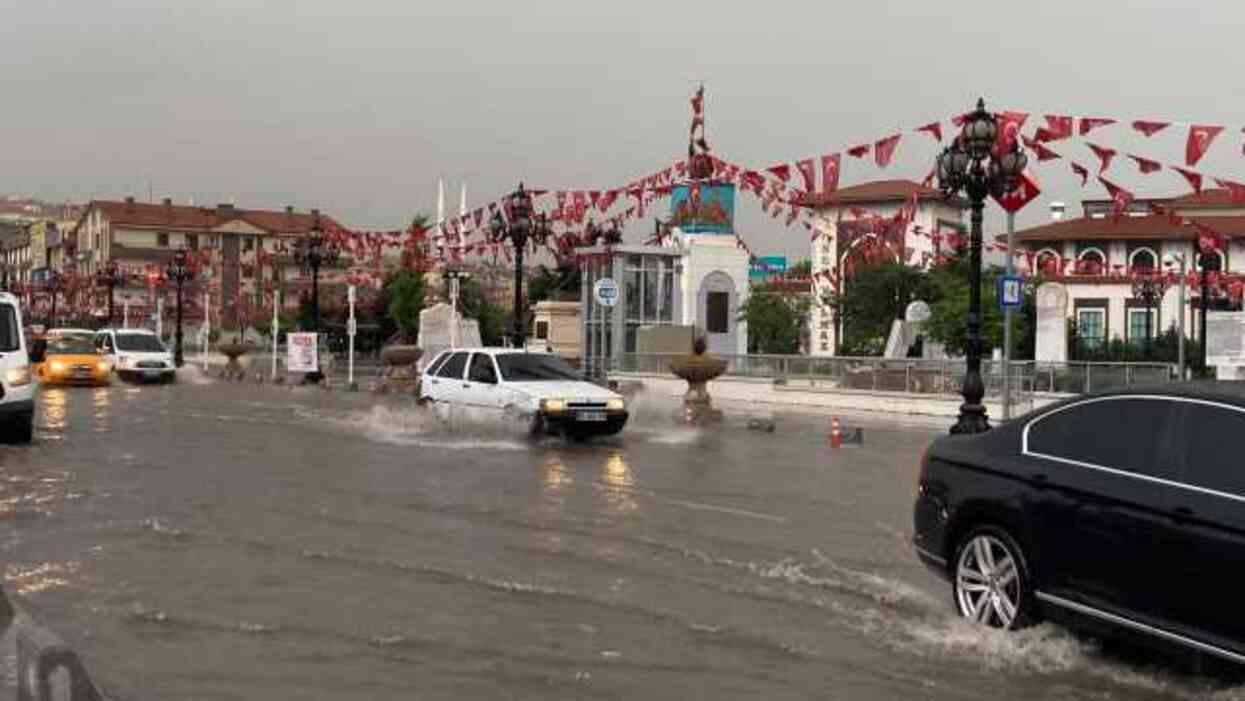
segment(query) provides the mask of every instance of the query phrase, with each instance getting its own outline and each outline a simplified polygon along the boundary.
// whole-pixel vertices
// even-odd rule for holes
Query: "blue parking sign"
[[[1023,305],[1024,280],[1020,277],[1003,275],[998,278],[998,297],[1001,307],[1005,309],[1010,308],[1014,309],[1019,308]]]

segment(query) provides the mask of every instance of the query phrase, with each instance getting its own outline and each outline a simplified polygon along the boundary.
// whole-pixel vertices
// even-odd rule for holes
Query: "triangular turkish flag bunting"
[[[874,148],[875,160],[879,168],[886,168],[892,159],[895,150],[901,138],[902,134],[896,134],[882,139],[875,143]]]
[[[851,156],[857,158],[864,158],[869,152],[870,148],[870,144],[865,144],[856,146],[847,150],[847,153]]]
[[[619,191],[615,190],[609,190],[602,194],[597,204],[598,206],[598,210],[603,214],[608,211],[619,195]]]
[[[1136,130],[1140,132],[1148,138],[1170,125],[1168,122],[1162,122],[1142,120],[1137,120],[1132,123],[1132,127]]]
[[[1099,175],[1098,180],[1108,191],[1111,196],[1114,203],[1113,212],[1113,218],[1117,222],[1135,198],[1131,192],[1108,181]]]
[[[1105,172],[1109,167],[1113,158],[1118,153],[1113,149],[1103,147],[1086,141],[1086,145],[1097,155],[1101,162],[1099,173]]]
[[[1228,190],[1232,200],[1245,202],[1245,184],[1218,178],[1214,182],[1219,186]]]
[[[478,208],[473,212],[473,216],[476,228],[479,228],[482,224],[483,212],[483,208]]]
[[[600,197],[600,191],[589,191],[588,194],[589,200],[592,206],[592,207],[596,207]]]
[[[1196,193],[1201,194],[1203,183],[1203,176],[1196,172],[1175,166],[1170,166],[1183,176]]]
[[[1084,167],[1075,162],[1071,162],[1071,168],[1074,173],[1082,178],[1082,188],[1086,185],[1089,174],[1089,171]]]
[[[767,171],[785,183],[790,179],[790,167],[786,164],[780,164],[782,165],[777,165],[767,168]]]
[[[1050,149],[1039,141],[1035,140],[1027,144],[1035,153],[1039,161],[1042,162],[1061,158],[1060,154]]]
[[[822,182],[822,192],[832,192],[837,190],[839,181],[841,161],[841,155],[838,153],[821,156]]]
[[[805,192],[810,193],[814,192],[815,188],[815,181],[814,158],[807,158],[797,162],[796,166],[804,180],[805,186]]]
[[[1214,139],[1223,131],[1224,127],[1211,125],[1190,125],[1186,148],[1186,164],[1190,167],[1196,165],[1209,149]]]
[[[950,119],[954,126],[959,127],[963,127],[967,122],[971,114],[972,113],[963,113],[953,117]]]
[[[1020,130],[1029,117],[1028,113],[1012,111],[1007,111],[996,115],[996,138],[995,151],[1000,154],[1010,149],[1012,145],[1021,139]]]
[[[1036,136],[1037,140],[1047,142],[1061,140],[1071,137],[1073,132],[1073,117],[1069,116],[1051,115],[1045,115],[1045,119],[1047,123],[1047,128],[1038,128]]]
[[[928,132],[938,142],[942,142],[942,131],[940,122],[932,122],[930,123],[916,128],[915,131],[920,132]]]
[[[1136,162],[1141,173],[1146,174],[1152,173],[1161,170],[1162,166],[1159,162],[1149,159],[1131,154],[1127,154],[1129,158]]]
[[[934,183],[936,175],[936,168],[932,168],[922,182],[922,187],[932,187]]]
[[[674,168],[676,173],[681,176],[686,173],[686,161],[680,161],[675,164]]]
[[[1114,124],[1116,120],[1109,118],[1081,118],[1079,126],[1079,135],[1084,136],[1090,133],[1090,131],[1098,127]]]

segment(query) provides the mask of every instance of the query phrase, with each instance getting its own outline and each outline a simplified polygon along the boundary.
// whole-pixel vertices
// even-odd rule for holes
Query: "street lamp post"
[[[167,265],[165,272],[165,278],[176,285],[176,319],[174,361],[175,366],[179,368],[183,366],[183,287],[185,283],[193,279],[193,272],[190,268],[186,249],[179,249],[174,252],[173,257]]]
[[[1200,362],[1203,374],[1207,373],[1207,317],[1209,306],[1209,272],[1219,270],[1219,258],[1215,251],[1204,251],[1201,246],[1200,240],[1195,239],[1195,251],[1200,273],[1200,288],[1199,303],[1200,313],[1198,337],[1200,344]]]
[[[949,198],[962,192],[968,197],[971,207],[970,254],[970,304],[966,326],[966,372],[962,388],[964,400],[956,423],[951,429],[952,434],[967,434],[985,432],[990,428],[983,400],[985,392],[981,371],[983,345],[981,337],[981,303],[982,233],[984,202],[989,195],[1001,196],[1014,188],[1027,163],[1027,158],[1014,141],[1004,149],[996,148],[997,124],[995,117],[985,109],[984,100],[979,99],[976,110],[967,115],[960,136],[937,157],[936,167],[940,188]]]
[[[339,247],[327,239],[323,232],[319,210],[312,210],[313,222],[310,234],[297,242],[294,253],[295,259],[300,265],[312,268],[312,291],[311,295],[313,332],[317,334],[316,354],[319,354],[320,310],[318,292],[318,280],[320,269],[325,264],[332,265],[338,260],[340,253]],[[304,375],[304,382],[310,384],[318,383],[325,378],[318,362],[316,371]]]
[[[51,302],[49,328],[54,328],[57,326],[56,321],[56,312],[58,292],[64,287],[64,280],[60,272],[52,269],[48,274],[48,279],[47,286],[51,294]]]
[[[1151,356],[1152,346],[1152,310],[1161,300],[1166,290],[1167,284],[1161,279],[1150,274],[1133,282],[1132,287],[1133,297],[1144,303],[1146,312],[1145,327],[1144,354],[1147,359]]]
[[[523,263],[524,253],[529,241],[543,246],[550,233],[546,215],[533,216],[531,198],[520,183],[517,190],[511,195],[506,206],[508,219],[503,218],[501,211],[494,211],[489,223],[492,241],[508,240],[513,247],[515,255],[514,300],[512,339],[515,348],[526,346],[526,334],[523,306]]]
[[[115,286],[124,284],[126,280],[125,276],[119,269],[115,261],[111,261],[96,271],[95,278],[97,286],[106,288],[108,292],[107,305],[108,320],[106,326],[112,326],[114,315],[114,294]]]
[[[1178,261],[1179,265],[1179,282],[1177,326],[1178,340],[1178,366],[1180,380],[1184,382],[1187,378],[1185,356],[1185,330],[1184,325],[1186,310],[1186,289],[1187,257],[1182,253],[1177,254],[1169,252],[1164,257],[1165,266],[1174,266]]]

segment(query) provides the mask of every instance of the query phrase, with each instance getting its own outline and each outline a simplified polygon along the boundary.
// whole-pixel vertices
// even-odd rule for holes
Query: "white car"
[[[144,329],[127,328],[115,329],[98,330],[95,337],[96,346],[111,364],[116,374],[123,379],[133,381],[149,381],[170,382],[175,379],[175,367],[173,355],[163,344],[154,332]]]
[[[29,443],[33,436],[34,404],[34,385],[32,381],[30,349],[24,336],[19,300],[14,295],[0,291],[0,433],[8,442]],[[39,362],[43,358],[32,358]]]
[[[617,393],[583,380],[580,374],[560,357],[550,354],[498,348],[459,349],[441,351],[425,368],[421,377],[419,394],[421,401],[479,408],[529,418],[533,434],[551,433],[574,438],[618,434],[629,418],[624,398]]]

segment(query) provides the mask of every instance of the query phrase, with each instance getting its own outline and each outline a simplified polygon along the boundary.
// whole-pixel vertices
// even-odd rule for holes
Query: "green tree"
[[[738,318],[748,324],[748,351],[752,353],[775,354],[795,354],[800,352],[802,339],[806,324],[809,301],[806,296],[790,294],[767,290],[762,286],[754,286],[747,300],[740,309]]]
[[[507,329],[507,314],[488,298],[480,282],[472,278],[460,283],[459,308],[464,317],[477,320],[482,343],[487,346],[495,346],[502,345]]]
[[[536,274],[531,277],[528,286],[526,299],[533,307],[537,302],[549,299],[578,299],[582,282],[582,273],[579,267],[572,263],[566,262],[553,269],[543,265],[538,266]]]
[[[840,321],[841,332],[839,353],[843,355],[880,355],[883,351],[894,320],[903,318],[907,305],[916,299],[929,298],[931,293],[929,276],[924,271],[891,261],[858,269],[844,281],[840,292],[827,295],[826,302]]]
[[[417,272],[404,270],[393,274],[386,281],[384,287],[387,294],[382,296],[387,297],[387,316],[393,323],[405,343],[414,343],[418,341],[419,317],[424,306],[425,286],[422,275]]]
[[[930,338],[944,344],[949,352],[961,354],[966,352],[967,320],[969,305],[969,266],[966,256],[960,255],[932,269],[929,274],[932,291],[931,318],[926,327]],[[984,345],[983,353],[988,355],[993,348],[1003,348],[1004,330],[1004,316],[998,300],[998,279],[1006,273],[1002,267],[990,266],[982,271],[982,305],[981,332]],[[1012,358],[1017,360],[1032,359],[1035,353],[1036,333],[1036,307],[1035,292],[1041,281],[1038,277],[1026,281],[1023,306],[1013,316],[1013,341]]]

